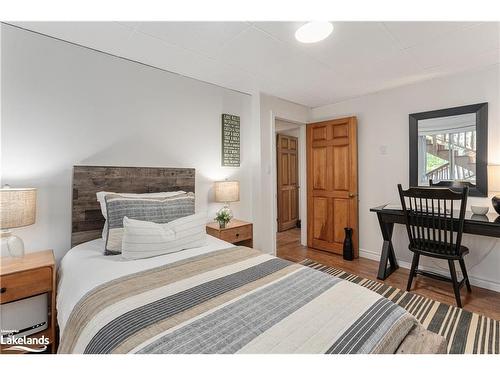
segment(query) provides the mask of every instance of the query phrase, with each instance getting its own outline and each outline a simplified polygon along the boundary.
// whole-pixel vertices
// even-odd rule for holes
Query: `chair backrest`
[[[407,190],[403,190],[401,184],[398,184],[398,188],[402,207],[405,214],[407,230],[411,246],[415,247],[423,251],[448,255],[458,255],[461,244],[466,207],[469,187],[465,186],[459,192],[446,188],[418,188],[412,187]]]

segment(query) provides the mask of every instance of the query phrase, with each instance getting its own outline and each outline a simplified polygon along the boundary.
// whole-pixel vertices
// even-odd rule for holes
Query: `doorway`
[[[305,124],[299,124],[275,118],[275,132],[274,136],[275,144],[274,150],[275,154],[274,161],[275,159],[275,222],[276,248],[283,246],[301,246],[301,227],[304,222],[304,216],[307,212],[302,205],[305,204],[305,196],[301,198],[301,183],[305,184],[305,145]]]

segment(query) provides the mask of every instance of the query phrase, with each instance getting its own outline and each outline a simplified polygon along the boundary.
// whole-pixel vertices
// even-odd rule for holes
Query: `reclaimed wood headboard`
[[[138,193],[161,192],[182,190],[195,193],[195,168],[167,168],[145,167],[120,167],[98,166],[73,166],[72,218],[72,225],[71,246],[95,239],[100,238],[105,221],[96,197],[97,191],[105,191],[121,193]]]

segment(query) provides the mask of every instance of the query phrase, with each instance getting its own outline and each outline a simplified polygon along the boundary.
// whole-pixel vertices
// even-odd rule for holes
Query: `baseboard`
[[[500,282],[469,275],[469,280],[471,285],[495,291],[500,293]],[[360,257],[372,260],[379,261],[380,259],[380,253],[371,250],[359,249],[359,255]],[[440,269],[433,267],[425,266],[421,266],[420,269],[427,271],[435,272],[442,275],[448,276],[450,275]],[[406,269],[411,269],[411,263],[409,262],[398,260],[399,266]]]
[[[377,261],[381,260],[380,259],[380,253],[373,251],[361,249],[359,249],[359,257]]]

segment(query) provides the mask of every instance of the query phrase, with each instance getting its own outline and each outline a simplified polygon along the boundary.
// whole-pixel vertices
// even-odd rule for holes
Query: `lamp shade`
[[[230,202],[236,202],[240,200],[239,193],[240,192],[239,185],[239,181],[215,181],[215,202],[221,202],[225,203]]]
[[[500,192],[500,165],[489,165],[488,168],[488,190],[492,192]]]
[[[36,189],[32,188],[0,188],[0,229],[6,229],[27,226],[35,223],[36,209]]]

